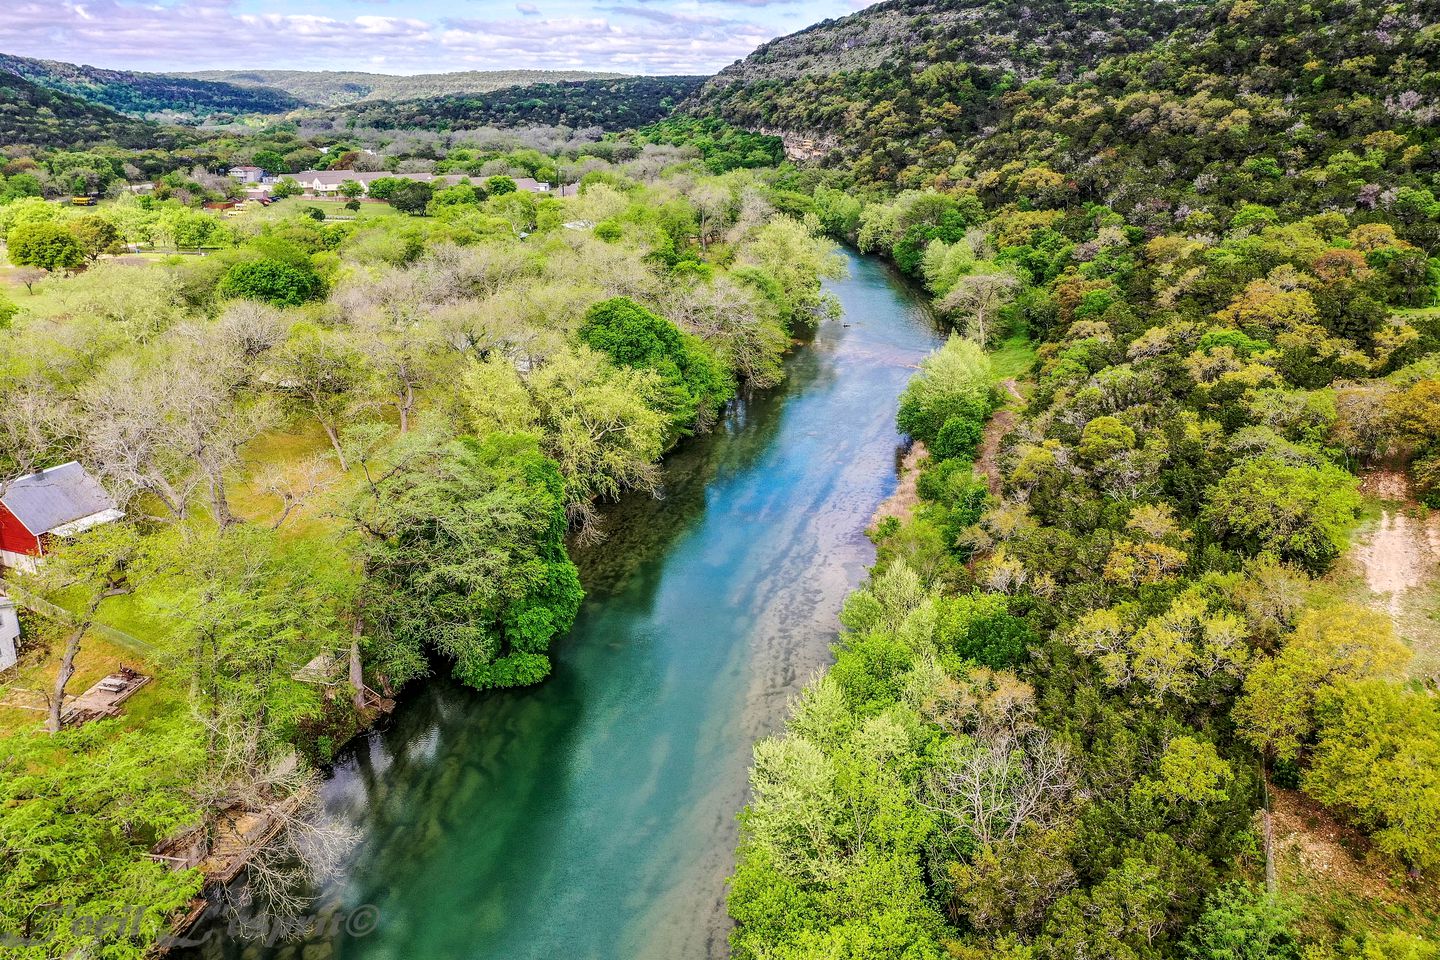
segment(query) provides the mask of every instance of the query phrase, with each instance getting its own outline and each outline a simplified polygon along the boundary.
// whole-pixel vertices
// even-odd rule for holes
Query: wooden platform
[[[74,698],[62,713],[62,725],[76,726],[102,718],[119,716],[120,706],[140,689],[150,682],[153,678],[123,669],[103,678],[78,697]]]

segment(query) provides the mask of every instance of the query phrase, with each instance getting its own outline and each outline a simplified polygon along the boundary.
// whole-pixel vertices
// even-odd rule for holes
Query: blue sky
[[[109,67],[160,71],[224,68],[344,69],[396,73],[508,68],[599,69],[630,73],[712,73],[769,40],[825,18],[844,16],[872,0],[427,0],[0,0],[0,52]]]

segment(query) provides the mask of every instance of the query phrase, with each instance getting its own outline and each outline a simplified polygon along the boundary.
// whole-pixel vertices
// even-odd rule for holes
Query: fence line
[[[0,585],[0,595],[8,594],[25,607],[31,611],[60,619],[73,624],[75,620],[74,614],[55,604],[45,600],[10,582]],[[147,655],[153,651],[153,645],[126,632],[99,622],[91,622],[90,630],[138,654]]]

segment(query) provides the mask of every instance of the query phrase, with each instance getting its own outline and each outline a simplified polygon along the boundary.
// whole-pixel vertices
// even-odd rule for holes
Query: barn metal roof
[[[96,480],[77,462],[71,462],[13,480],[0,502],[35,536],[55,532],[68,525],[72,525],[69,533],[93,524],[82,525],[77,522],[110,513],[119,516],[117,505]]]

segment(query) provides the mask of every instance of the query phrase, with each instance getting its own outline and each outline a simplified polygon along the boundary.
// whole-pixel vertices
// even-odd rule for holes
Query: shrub
[[[324,293],[324,282],[313,272],[272,259],[241,262],[231,267],[218,285],[217,292],[220,297],[256,300],[279,306],[294,306],[315,299]]]

